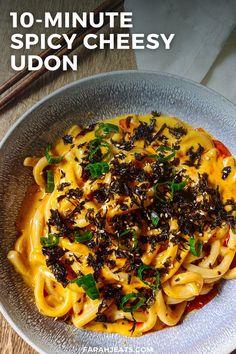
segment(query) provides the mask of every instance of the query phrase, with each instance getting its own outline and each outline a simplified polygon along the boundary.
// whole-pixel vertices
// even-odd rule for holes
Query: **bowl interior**
[[[143,72],[117,72],[84,79],[67,86],[40,102],[25,114],[2,142],[0,158],[0,194],[1,198],[0,211],[0,283],[0,299],[4,315],[12,322],[19,333],[39,351],[51,353],[78,353],[85,347],[128,347],[133,349],[137,347],[149,347],[150,351],[162,353],[180,352],[189,353],[221,353],[228,352],[236,346],[236,318],[235,314],[236,302],[236,282],[229,281],[222,286],[219,296],[201,310],[188,316],[180,325],[158,332],[145,335],[139,338],[125,338],[118,335],[86,332],[39,314],[34,304],[33,295],[7,260],[7,252],[12,248],[17,237],[15,224],[18,212],[27,188],[32,183],[31,170],[23,167],[23,160],[26,156],[42,154],[44,146],[63,134],[64,130],[74,123],[85,125],[95,121],[127,113],[146,113],[154,110],[179,117],[197,127],[203,127],[228,146],[235,155],[236,107],[221,96],[199,85],[171,75]]]

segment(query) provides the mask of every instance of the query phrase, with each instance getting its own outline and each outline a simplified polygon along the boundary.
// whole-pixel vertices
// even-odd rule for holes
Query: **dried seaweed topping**
[[[204,151],[204,148],[199,144],[198,143],[198,147],[196,151],[194,151],[194,147],[192,146],[186,153],[187,156],[189,156],[189,161],[188,159],[185,163],[185,165],[192,166],[196,167],[198,169],[200,165],[201,159],[201,157]]]
[[[229,166],[227,166],[223,168],[222,173],[222,179],[224,180],[228,177],[231,172],[231,167]]]
[[[168,129],[172,136],[173,136],[177,139],[179,139],[186,135],[187,133],[187,129],[185,127],[181,126],[176,126],[178,127],[168,127]]]
[[[81,144],[82,152],[82,180],[91,186],[91,191],[87,194],[80,188],[70,188],[70,183],[62,182],[58,187],[58,191],[65,191],[58,197],[58,201],[67,198],[70,202],[71,206],[65,214],[55,210],[51,210],[51,216],[48,222],[48,231],[56,234],[60,237],[67,237],[72,242],[79,242],[83,240],[74,235],[91,235],[85,241],[89,251],[86,261],[88,266],[92,267],[94,279],[99,282],[99,292],[104,298],[97,314],[97,321],[109,321],[102,312],[106,307],[109,299],[114,299],[115,304],[119,307],[124,294],[121,286],[112,284],[103,284],[104,279],[101,269],[107,266],[116,276],[125,271],[129,283],[138,275],[138,269],[143,266],[141,258],[146,249],[147,244],[151,245],[150,252],[154,252],[158,244],[163,250],[171,243],[177,245],[183,250],[189,248],[189,239],[185,235],[202,234],[207,227],[212,229],[226,223],[235,229],[236,223],[235,213],[236,205],[232,198],[223,204],[219,188],[210,184],[209,177],[206,173],[198,174],[198,179],[194,181],[189,178],[185,169],[180,165],[181,153],[181,138],[188,132],[183,126],[169,127],[165,123],[158,127],[158,119],[152,119],[150,124],[141,122],[133,128],[131,117],[126,117],[126,123],[129,129],[119,129],[120,141],[113,141],[112,135],[118,132],[118,127],[94,126],[85,129],[78,135],[83,136],[89,131],[97,130],[97,136],[90,142]],[[49,266],[57,280],[66,286],[71,266],[64,258],[64,251],[59,247],[60,241],[57,246],[43,247],[43,253]],[[142,298],[140,308],[147,309],[154,301],[152,289],[142,288],[138,290],[140,297],[131,299],[130,309]],[[199,143],[197,148],[190,147],[186,153],[187,157],[186,165],[199,168],[204,149]],[[144,270],[140,276],[146,283],[151,284],[155,274],[148,270]],[[160,271],[160,276],[169,272],[172,265],[171,259],[167,259]],[[88,225],[80,229],[77,225],[81,213],[85,214],[85,219]],[[231,172],[230,166],[226,166],[222,171],[222,179],[227,179]],[[95,170],[97,176],[93,174],[94,164],[105,164],[105,169]],[[177,230],[170,229],[170,219],[176,220]],[[147,151],[140,152],[139,147],[147,147],[148,144],[154,154]],[[112,216],[112,208],[117,208],[120,212]],[[94,207],[88,207],[87,202],[94,202]],[[176,140],[169,140],[168,131]],[[136,151],[128,153],[134,147]],[[177,253],[176,260],[181,257]],[[66,176],[62,170],[62,177]],[[157,117],[158,113],[152,115]]]
[[[64,135],[62,139],[63,139],[64,145],[71,144],[72,144],[73,140],[73,137],[72,136],[67,134],[68,135]]]

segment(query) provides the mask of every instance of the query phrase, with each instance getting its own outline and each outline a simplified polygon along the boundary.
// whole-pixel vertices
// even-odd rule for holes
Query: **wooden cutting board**
[[[83,48],[81,48],[72,54],[78,54],[80,63],[77,72],[70,71],[66,72],[53,72],[48,74],[40,79],[22,94],[22,96],[9,105],[4,111],[0,112],[0,139],[4,136],[7,131],[16,120],[30,107],[42,98],[57,89],[69,83],[84,77],[107,71],[136,69],[136,62],[133,50],[96,50],[90,51]],[[10,56],[12,53],[10,47],[10,37],[13,32],[11,28],[11,20],[9,15],[10,11],[17,11],[21,13],[25,11],[29,11],[39,18],[46,11],[50,11],[54,13],[58,11],[89,11],[96,7],[102,1],[92,0],[59,0],[55,1],[51,0],[29,0],[19,1],[15,0],[11,1],[0,0],[0,35],[1,43],[0,70],[0,84],[9,78],[13,73],[10,67]],[[0,354],[32,354],[36,352],[18,336],[5,320],[0,314]],[[39,24],[32,31],[39,34],[42,29]],[[40,52],[40,48],[35,48],[32,54],[36,54]],[[56,30],[50,29],[46,33],[52,33]],[[108,34],[109,27],[102,31]],[[117,26],[113,31],[121,31]],[[24,54],[23,49],[18,55]],[[18,31],[24,33],[23,28]]]

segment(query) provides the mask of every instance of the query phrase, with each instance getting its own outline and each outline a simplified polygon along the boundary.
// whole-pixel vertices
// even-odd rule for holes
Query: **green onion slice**
[[[162,198],[161,197],[157,195],[157,187],[160,185],[165,185],[169,186],[172,182],[171,181],[167,181],[165,182],[159,182],[157,183],[152,187],[155,195],[157,199],[159,199],[161,202],[166,203],[167,200]]]
[[[51,149],[51,145],[47,145],[46,149],[45,150],[45,156],[49,164],[55,164],[60,163],[63,159],[64,157],[63,156],[59,157],[55,157],[50,155],[49,152]]]
[[[93,139],[89,144],[89,155],[88,157],[89,161],[92,161],[95,155],[100,148],[101,150],[101,147],[105,147],[107,151],[102,157],[103,160],[109,158],[112,154],[110,144],[104,140],[99,139],[101,138],[95,138],[97,139]]]
[[[162,145],[158,147],[157,151],[158,151],[162,153],[172,152],[169,155],[165,156],[162,154],[157,155],[157,158],[161,161],[167,161],[173,158],[176,154],[175,148],[174,150],[173,148],[163,145]]]
[[[58,234],[54,234],[50,233],[47,237],[41,237],[40,240],[41,245],[45,247],[50,247],[58,245],[59,241],[59,236]]]
[[[149,286],[152,290],[160,289],[160,272],[156,269],[155,268],[148,265],[141,265],[138,269],[137,275],[138,273],[138,278],[145,284]],[[155,274],[155,283],[153,284],[148,282],[143,279],[143,272],[146,270],[152,270]]]
[[[135,250],[137,248],[138,244],[138,239],[136,230],[132,228],[129,228],[122,232],[119,236],[119,238],[123,238],[125,236],[129,234],[132,234],[132,250]],[[128,249],[128,246],[127,247]]]
[[[151,211],[151,220],[153,225],[156,226],[158,225],[160,218],[158,214],[154,211]]]
[[[165,185],[169,186],[171,193],[171,200],[173,199],[174,193],[174,192],[182,190],[187,184],[188,182],[189,177],[187,175],[186,179],[179,183],[175,183],[174,180],[174,178],[172,181],[168,181],[159,183],[156,183],[153,187],[153,188],[155,195],[157,191],[157,187],[160,185]],[[159,198],[160,200],[165,201],[164,199]]]
[[[74,235],[75,239],[75,242],[80,242],[80,243],[84,242],[89,241],[93,238],[93,232],[91,231],[75,231]]]
[[[171,187],[171,188],[173,191],[173,192],[182,190],[187,184],[187,179],[179,183],[172,182]]]
[[[125,312],[134,312],[140,308],[145,302],[146,299],[145,298],[141,293],[130,293],[128,294],[123,296],[120,301],[120,308]],[[133,305],[132,306],[132,301],[130,305],[127,304],[127,302],[132,299],[135,300],[139,300]]]
[[[190,250],[190,251],[194,256],[199,257],[201,255],[203,246],[203,242],[202,241],[198,241],[198,246],[196,250],[196,244],[194,236],[191,236],[189,240]]]
[[[46,173],[46,179],[47,179],[46,183],[45,192],[48,193],[52,193],[54,190],[54,175],[52,170],[47,170]]]
[[[77,284],[78,286],[83,288],[87,295],[93,300],[95,300],[99,298],[100,297],[99,293],[93,274],[89,274],[85,275],[72,281],[72,282]]]
[[[97,162],[92,164],[92,163],[87,165],[86,169],[88,169],[92,178],[94,179],[100,177],[103,173],[107,173],[109,170],[109,166],[107,162]]]
[[[174,180],[172,181],[170,186],[171,188],[171,199],[173,199],[174,193],[174,192],[182,190],[187,184],[188,180],[189,179],[187,179],[183,180],[183,181],[179,183],[175,183]]]
[[[106,138],[104,137],[109,137],[111,133],[115,133],[119,132],[119,127],[113,124],[107,123],[99,123],[99,127],[98,128],[95,132],[95,136],[97,137]]]

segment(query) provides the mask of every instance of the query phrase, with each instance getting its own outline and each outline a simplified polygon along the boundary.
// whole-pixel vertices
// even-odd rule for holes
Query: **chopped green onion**
[[[173,192],[182,190],[187,184],[187,180],[185,180],[179,183],[172,182],[171,187],[171,188],[173,191]]]
[[[160,272],[156,269],[155,268],[148,265],[141,265],[138,269],[138,273],[137,271],[138,277],[143,283],[147,285],[154,290],[159,289],[160,287]],[[155,274],[155,282],[156,283],[152,284],[148,282],[144,281],[143,276],[143,271],[148,270],[148,269],[153,271]]]
[[[168,187],[171,183],[171,181],[168,181],[164,182],[160,182],[159,184],[159,182],[154,185],[153,187],[154,193],[157,199],[159,199],[161,202],[166,203],[166,200],[162,198],[157,195],[157,187],[160,185],[168,185]]]
[[[151,220],[153,225],[156,226],[158,225],[160,219],[158,214],[154,211],[151,211]]]
[[[95,132],[95,136],[98,137],[103,137],[101,138],[109,137],[111,133],[115,133],[119,132],[119,127],[113,124],[107,123],[100,123],[98,128]]]
[[[95,162],[97,163],[92,163],[87,165],[86,169],[88,169],[92,178],[96,178],[100,177],[103,173],[107,173],[109,170],[109,166],[107,162]]]
[[[59,236],[58,234],[54,234],[50,233],[47,237],[41,237],[40,240],[41,245],[45,247],[49,247],[58,245],[59,241]]]
[[[47,180],[45,190],[46,193],[52,193],[54,190],[54,178],[53,171],[51,170],[47,170],[46,173]]]
[[[194,236],[191,236],[189,240],[190,250],[190,251],[194,256],[198,257],[200,256],[202,251],[203,245],[202,241],[199,241],[198,243],[198,247],[196,250],[195,240]]]
[[[161,161],[167,161],[173,158],[176,154],[175,148],[174,150],[173,148],[163,145],[162,145],[158,147],[157,151],[164,152],[164,153],[169,152],[171,152],[171,154],[170,154],[166,156],[165,156],[162,154],[157,155],[157,158]]]
[[[138,244],[138,242],[137,233],[135,229],[130,228],[128,229],[127,229],[120,234],[119,237],[120,238],[121,238],[129,234],[132,234],[132,242],[133,240],[132,249],[135,250],[137,248]]]
[[[146,157],[158,159],[159,155],[155,154],[149,154],[143,157]]]
[[[104,140],[99,139],[101,138],[95,138],[97,139],[93,139],[89,144],[89,155],[88,157],[89,161],[92,161],[94,157],[97,152],[97,151],[101,149],[101,147],[105,147],[107,150],[107,152],[102,156],[102,160],[110,157],[112,153],[111,150],[110,144]]]
[[[51,149],[51,145],[48,145],[45,150],[45,156],[49,164],[55,164],[60,163],[63,159],[64,157],[63,156],[59,157],[55,157],[50,155],[49,152]]]
[[[181,190],[187,185],[188,179],[186,179],[183,181],[179,183],[175,183],[174,180],[173,178],[173,180],[170,187],[171,187],[171,199],[173,199],[174,193],[175,191],[179,191]]]
[[[156,195],[157,186],[161,185],[165,185],[169,186],[171,193],[171,200],[173,200],[174,193],[175,191],[179,191],[183,189],[187,184],[188,180],[189,177],[187,176],[185,180],[179,183],[175,183],[174,181],[174,177],[172,181],[168,181],[159,183],[156,183],[153,187],[154,192]],[[158,197],[158,199],[163,200],[161,201],[165,202],[165,200]]]
[[[93,238],[93,232],[91,231],[75,231],[74,235],[75,239],[75,242],[80,242],[80,243],[84,242],[89,241]]]
[[[134,312],[140,308],[145,302],[146,299],[145,298],[141,293],[130,293],[128,294],[123,296],[120,301],[120,308],[125,312]],[[134,305],[130,304],[130,306],[127,306],[126,303],[132,299],[138,299],[139,301]]]
[[[83,288],[87,295],[93,300],[95,300],[99,298],[100,297],[98,289],[95,282],[93,274],[88,274],[86,275],[85,275],[72,281],[72,282],[77,284],[78,286]]]

